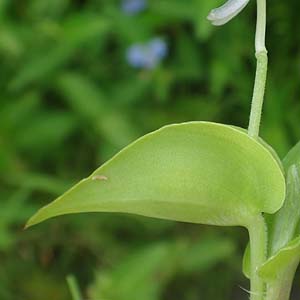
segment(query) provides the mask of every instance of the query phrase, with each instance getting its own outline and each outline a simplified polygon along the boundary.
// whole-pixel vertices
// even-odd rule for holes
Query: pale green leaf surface
[[[84,212],[117,212],[132,213],[151,217],[196,223],[202,223],[214,225],[238,225],[247,226],[253,216],[261,212],[275,213],[281,206],[285,196],[285,186],[284,177],[280,167],[272,155],[263,145],[239,130],[226,125],[207,122],[191,122],[166,126],[141,138],[123,150],[88,177],[76,185],[55,201],[43,208],[29,220],[27,227],[52,217],[65,214]]]
[[[275,255],[270,257],[266,263],[259,268],[258,273],[261,277],[267,280],[274,280],[278,278],[281,274],[284,271],[288,268],[291,268],[294,272],[294,265],[299,263],[300,257],[300,236],[299,238],[294,239],[290,242],[283,248],[278,251]]]
[[[287,172],[287,176],[286,180],[287,184],[287,190],[286,199],[284,204],[282,208],[274,215],[269,217],[268,221],[269,223],[269,255],[272,256],[279,250],[288,244],[293,238],[299,234],[297,231],[297,224],[299,223],[300,215],[300,164],[295,164],[290,167]]]
[[[282,208],[273,216],[268,216],[269,236],[269,254],[270,258],[267,261],[259,270],[259,274],[264,278],[273,280],[282,273],[288,274],[289,270],[294,271],[300,260],[300,232],[299,228],[300,212],[300,141],[286,156],[283,161],[283,165],[287,173],[287,192],[286,199]]]
[[[300,163],[300,140],[289,152],[284,159],[283,162],[285,168],[288,169],[291,165]]]
[[[272,146],[271,146],[260,137],[258,137],[258,141],[271,153],[273,157],[277,162],[279,166],[280,166],[283,173],[285,173],[284,168],[282,164],[281,160],[278,155],[276,151],[274,150]],[[243,132],[247,134],[249,130],[235,126],[231,126],[234,128]]]

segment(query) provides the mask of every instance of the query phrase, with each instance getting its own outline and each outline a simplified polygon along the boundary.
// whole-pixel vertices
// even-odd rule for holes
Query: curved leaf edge
[[[201,124],[211,126],[222,127],[226,127],[237,132],[246,136],[259,146],[262,150],[267,152],[271,158],[281,171],[282,178],[284,182],[284,175],[282,172],[282,166],[276,155],[274,155],[273,151],[270,151],[271,146],[266,143],[251,137],[247,134],[247,130],[234,126],[220,123],[205,121],[191,121],[180,123],[170,124],[162,127],[139,138],[124,148],[94,171],[90,176],[81,180],[62,195],[56,199],[40,209],[29,219],[24,228],[26,229],[43,221],[53,217],[43,217],[43,213],[46,209],[60,200],[64,196],[72,192],[77,186],[90,179],[97,174],[99,169],[105,166],[110,163],[114,160],[118,158],[120,154],[128,150],[136,144],[143,140],[143,139],[148,138],[168,128],[173,127],[196,124]],[[284,203],[284,196],[283,198],[276,208],[273,209],[274,212],[278,211]],[[54,217],[66,214],[64,213],[57,213]],[[285,195],[285,189],[284,192]]]
[[[250,248],[250,243],[248,243],[244,251],[242,262],[242,268],[243,274],[244,274],[246,278],[250,279]]]
[[[284,269],[289,269],[288,264],[296,264],[298,265],[297,261],[300,261],[300,234],[298,233],[284,246],[271,256],[267,260],[261,267],[258,271],[260,276],[264,278],[272,279],[276,279],[276,275],[274,278],[274,274],[285,272]],[[291,172],[293,167],[300,164],[300,155],[299,157],[300,149],[300,141],[291,148],[283,159],[282,164],[285,170],[286,176],[286,180],[288,181],[289,172]],[[248,245],[244,252],[243,263],[243,271],[246,277],[250,276],[249,275],[249,270],[247,267],[249,264],[250,250]],[[280,266],[280,260],[289,255],[291,255],[289,258],[287,263]],[[272,267],[277,269],[277,272],[267,272]],[[281,267],[283,270],[280,270]]]
[[[260,137],[258,137],[257,140],[253,138],[255,140],[261,144],[261,145],[267,149],[276,161],[281,169],[282,173],[285,174],[285,172],[283,164],[277,153],[274,149],[273,147]],[[241,128],[237,126],[231,125],[231,127],[248,135],[248,131],[247,129]]]
[[[291,241],[284,247],[275,254],[268,259],[258,270],[258,275],[262,278],[266,280],[273,280],[277,279],[277,275],[281,274],[281,271],[289,267],[289,265],[295,262],[300,260],[300,236]]]

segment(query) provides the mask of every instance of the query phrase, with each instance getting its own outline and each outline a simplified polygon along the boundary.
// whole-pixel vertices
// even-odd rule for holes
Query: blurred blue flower
[[[127,51],[127,60],[130,65],[135,68],[148,69],[153,69],[167,56],[168,52],[168,47],[165,41],[159,38],[155,38],[144,44],[135,44],[129,47]]]
[[[126,13],[131,15],[136,14],[142,11],[146,8],[147,4],[147,0],[122,0],[122,10]]]
[[[168,50],[167,45],[165,41],[159,38],[153,38],[149,43],[149,47],[155,56],[159,57],[161,59],[165,58],[167,54]]]

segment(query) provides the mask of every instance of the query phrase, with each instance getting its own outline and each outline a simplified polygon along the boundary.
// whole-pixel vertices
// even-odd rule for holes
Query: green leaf
[[[300,234],[297,231],[297,226],[299,222],[300,216],[300,164],[294,164],[288,169],[287,176],[287,191],[286,200],[283,206],[274,216],[270,216],[268,220],[269,228],[269,256],[273,255],[279,250],[288,244],[295,236]]]
[[[82,298],[80,290],[76,277],[73,275],[68,275],[66,279],[67,281],[68,286],[73,300],[81,300]]]
[[[300,164],[300,140],[289,152],[286,156],[283,161],[284,166],[287,170],[289,168],[294,164]]]
[[[287,269],[291,269],[295,272],[295,268],[298,264],[300,259],[300,236],[290,242],[283,248],[278,251],[275,255],[270,257],[267,262],[260,267],[258,271],[259,275],[263,278],[267,280],[273,280],[280,279],[281,274]]]
[[[250,267],[251,269],[250,258],[250,243],[248,243],[244,252],[243,260],[243,264],[242,269],[243,269],[243,273],[249,280],[250,278],[251,271]]]
[[[259,272],[265,279],[269,279],[276,274],[279,276],[281,268],[286,269],[290,268],[289,264],[295,260],[300,259],[300,254],[297,250],[300,236],[299,235],[300,203],[300,141],[286,156],[283,161],[283,165],[287,175],[286,174],[287,190],[286,199],[283,206],[276,214],[272,215],[266,216],[268,225],[269,240],[268,245],[269,258],[265,264],[261,268]],[[249,277],[250,255],[250,249],[248,245],[245,251],[243,261],[243,271],[246,277]]]
[[[300,230],[299,226],[300,214],[300,143],[298,143],[288,154],[283,161],[284,168],[287,170],[287,194],[285,202],[282,208],[274,215],[268,217],[269,235],[269,258],[258,270],[259,275],[264,279],[270,282],[273,290],[276,288],[278,293],[288,293],[290,288],[293,277],[300,260]]]
[[[279,165],[268,150],[260,143],[243,132],[227,125],[207,122],[191,122],[166,126],[141,138],[123,150],[88,177],[80,182],[55,201],[40,210],[29,221],[27,226],[33,225],[55,216],[72,213],[87,212],[117,212],[132,213],[151,217],[196,223],[216,225],[235,225],[248,226],[252,218],[261,212],[274,213],[281,207],[285,196],[285,184],[284,177]]]
[[[259,144],[260,142],[270,153],[277,162],[279,166],[280,166],[283,173],[285,173],[280,159],[276,151],[266,142],[260,137],[258,137]],[[245,133],[246,134],[249,132],[246,129],[235,126],[232,126],[232,127]]]
[[[286,173],[287,192],[284,204],[280,210],[274,215],[267,216],[268,229],[269,233],[269,256],[272,256],[282,248],[286,246],[291,240],[299,236],[299,229],[297,229],[300,218],[300,141],[286,156],[283,161],[283,165]]]

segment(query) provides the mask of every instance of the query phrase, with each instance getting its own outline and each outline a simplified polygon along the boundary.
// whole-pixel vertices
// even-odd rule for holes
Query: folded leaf
[[[300,143],[298,143],[288,154],[283,161],[284,168],[288,170],[287,175],[287,194],[285,202],[282,208],[274,215],[268,217],[269,237],[269,259],[258,269],[258,273],[264,280],[268,282],[267,299],[287,299],[290,293],[291,288],[294,276],[300,260],[300,229],[299,225],[300,217]]]
[[[250,263],[251,258],[250,247],[250,243],[248,243],[244,252],[242,266],[243,274],[249,279],[250,279],[251,269],[251,261]]]
[[[285,169],[288,169],[291,165],[300,163],[300,140],[289,152],[284,159],[283,162]]]
[[[300,141],[286,156],[283,161],[283,165],[286,173],[287,190],[285,202],[281,209],[276,214],[266,216],[268,225],[268,233],[269,237],[268,248],[268,254],[270,258],[267,261],[262,267],[260,273],[263,276],[267,278],[273,276],[271,270],[277,270],[275,273],[279,276],[281,276],[283,272],[290,268],[289,261],[292,265],[294,260],[300,259],[300,252],[296,250],[298,241],[300,236],[299,224],[300,218]],[[249,244],[245,251],[243,261],[243,271],[245,276],[249,278],[250,252]],[[282,267],[285,270],[281,270]]]
[[[286,180],[287,184],[287,189],[286,200],[283,206],[275,215],[269,216],[268,222],[269,224],[269,255],[272,256],[278,251],[289,243],[295,236],[299,235],[297,228],[300,218],[300,164],[295,164],[290,166],[287,172],[287,176]]]
[[[33,225],[55,216],[72,213],[89,212],[115,212],[132,213],[146,216],[180,221],[218,225],[235,225],[248,226],[253,216],[261,212],[274,213],[281,207],[285,196],[285,183],[283,174],[278,163],[268,149],[245,133],[230,126],[207,122],[191,122],[166,126],[141,138],[123,150],[88,177],[80,182],[56,200],[39,211],[29,221],[27,226]]]
[[[278,251],[275,255],[270,257],[267,262],[260,267],[258,271],[259,275],[266,280],[272,280],[283,279],[285,278],[280,278],[283,273],[287,274],[286,270],[289,269],[294,273],[300,259],[300,236],[290,242],[283,248]]]
[[[263,280],[267,282],[266,300],[276,300],[289,299],[291,291],[294,276],[298,266],[300,257],[299,255],[300,247],[300,239],[298,238],[290,242],[287,246],[283,248],[277,253],[273,256],[265,263],[258,270],[258,274]]]
[[[276,214],[267,216],[268,229],[269,235],[269,256],[274,256],[280,249],[284,247],[292,240],[300,236],[300,232],[298,226],[300,219],[300,142],[289,151],[283,161],[283,165],[285,170],[287,187],[286,199],[283,206],[281,208]]]

